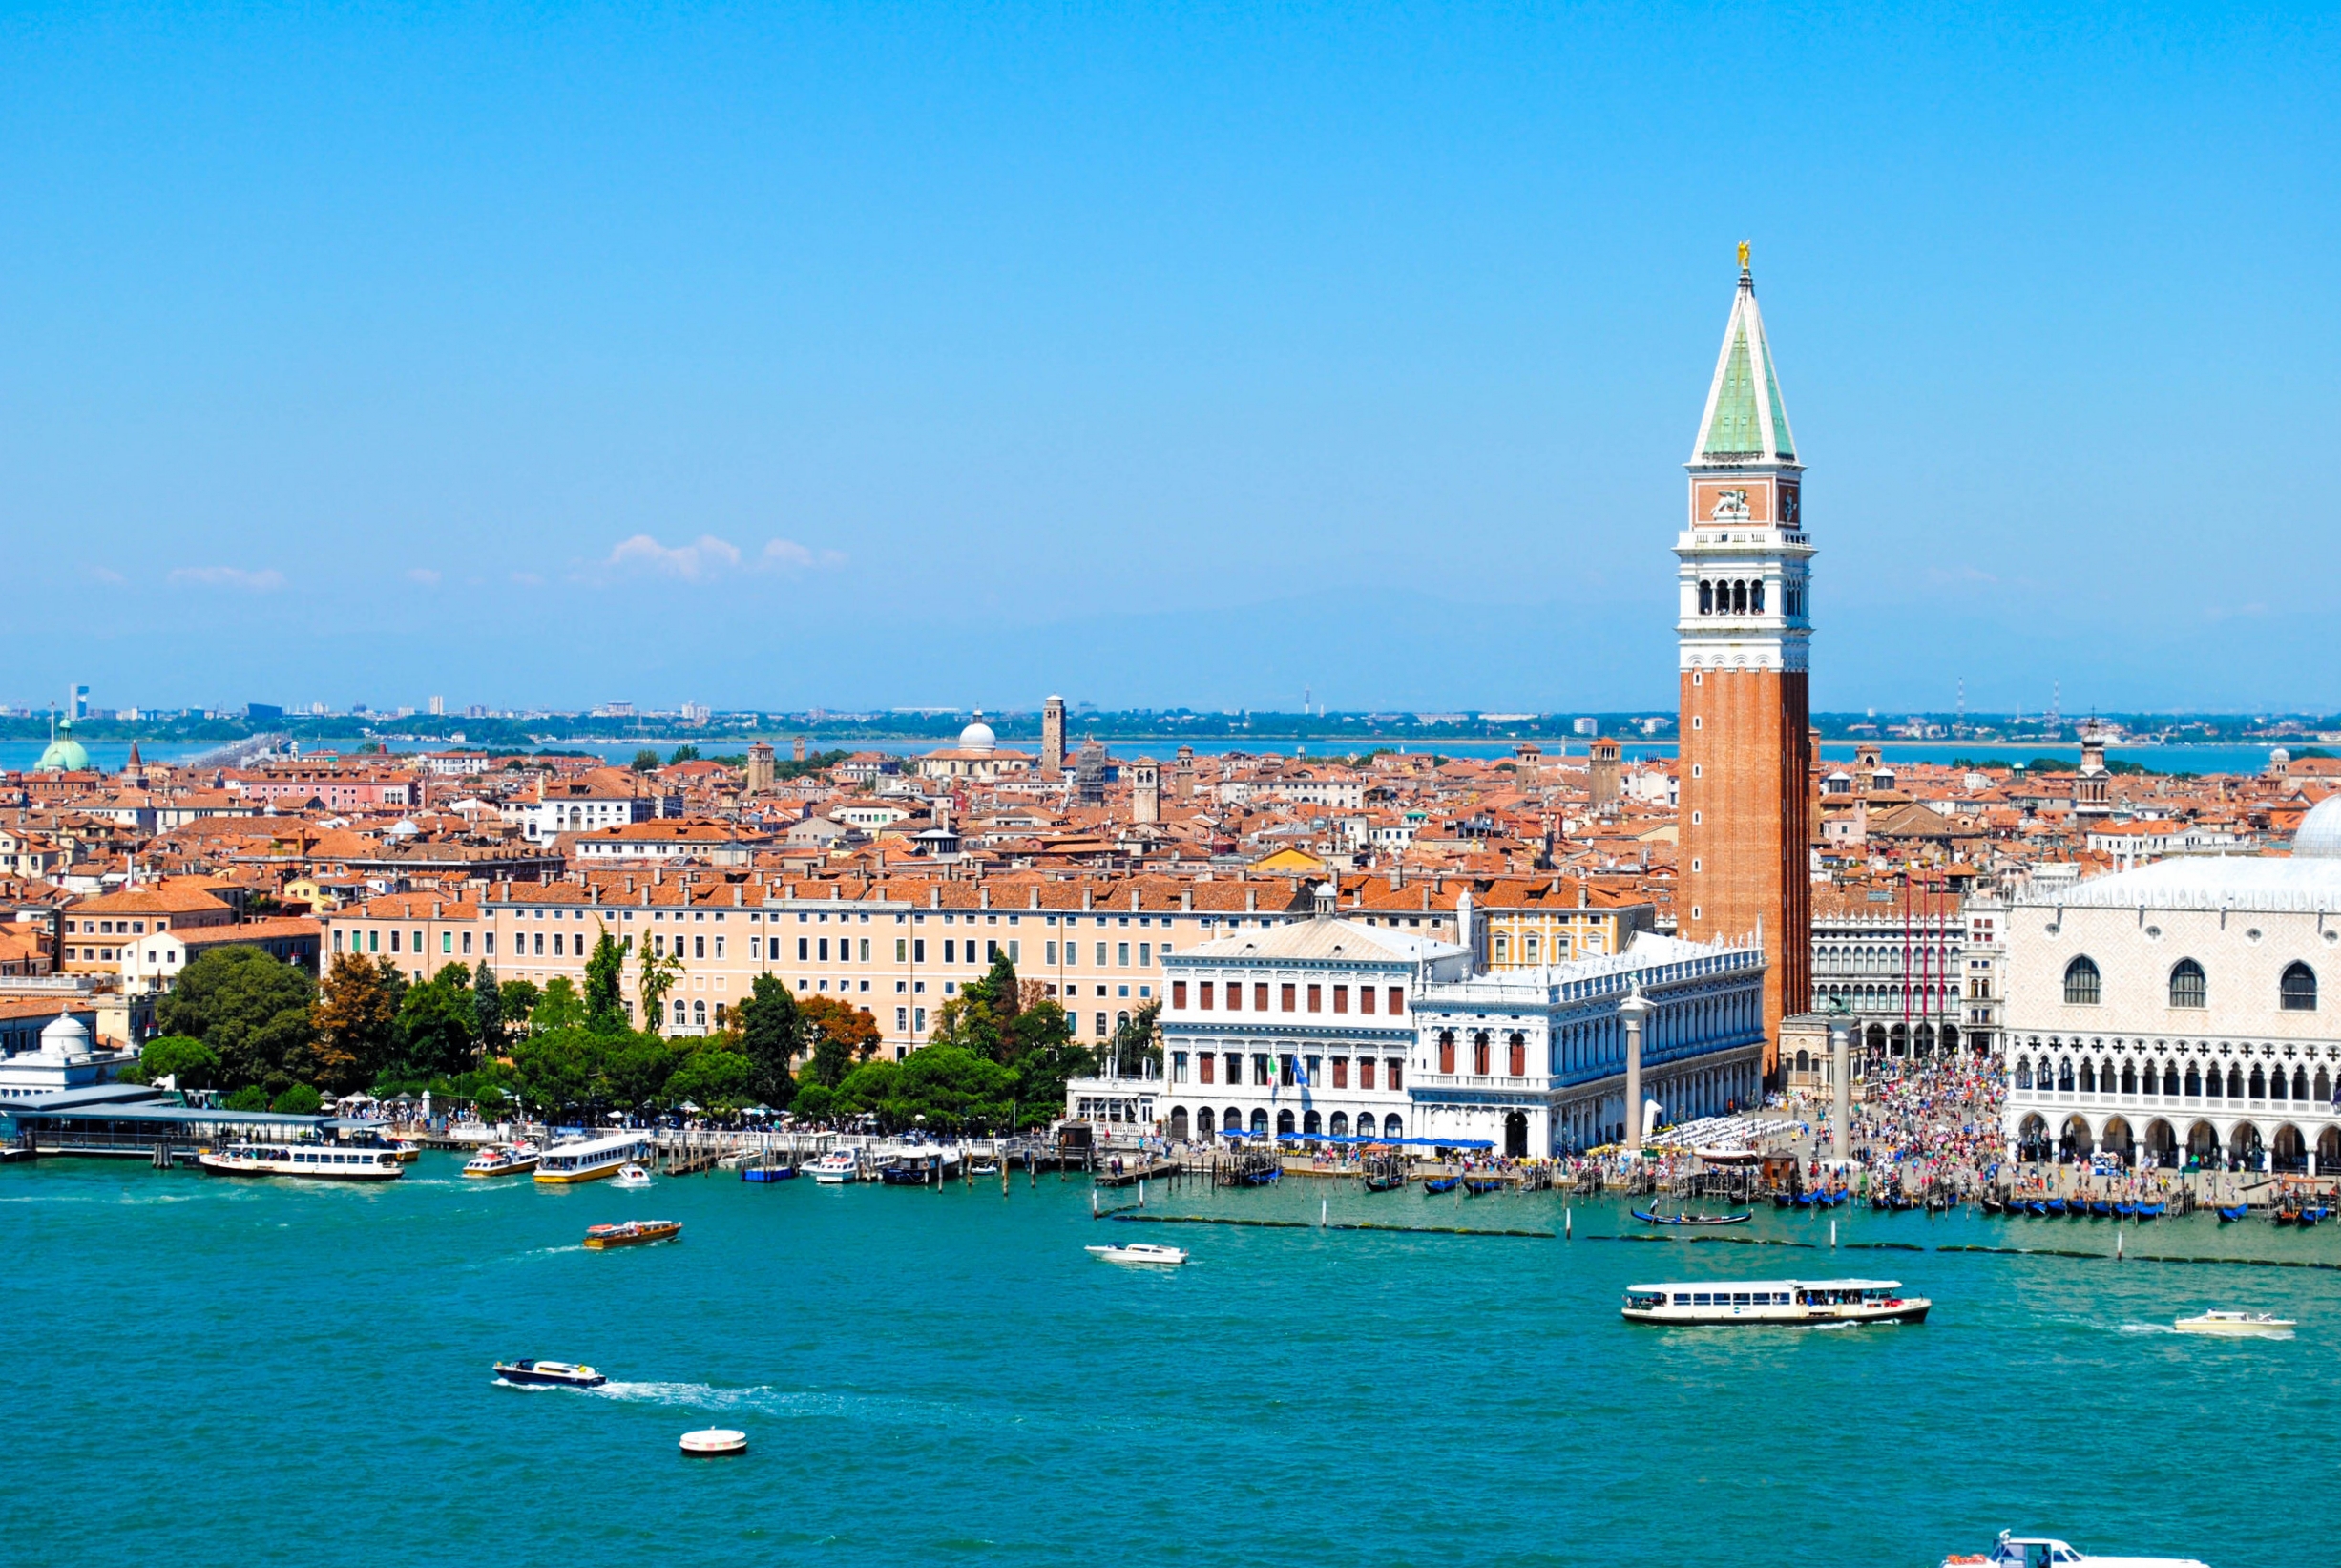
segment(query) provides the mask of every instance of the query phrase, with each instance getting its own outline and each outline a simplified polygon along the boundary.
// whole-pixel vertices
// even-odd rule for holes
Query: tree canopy
[[[315,989],[304,972],[255,947],[233,946],[208,950],[189,964],[157,1005],[157,1023],[162,1034],[199,1039],[218,1056],[219,1086],[238,1088],[257,1084],[272,1095],[291,1086],[315,1036],[311,1014]]]
[[[805,1048],[806,1030],[804,1017],[788,986],[769,974],[759,974],[753,983],[750,993],[732,1013],[740,1042],[740,1054],[750,1066],[752,1092],[763,1103],[776,1107],[787,1107],[796,1092],[792,1066]]]

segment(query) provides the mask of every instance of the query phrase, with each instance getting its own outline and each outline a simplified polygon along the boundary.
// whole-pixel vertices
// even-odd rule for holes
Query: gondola
[[[2279,1206],[2271,1216],[2273,1223],[2279,1226],[2290,1226],[2297,1223],[2300,1214],[2296,1209]]]
[[[1482,1196],[1501,1190],[1507,1184],[1500,1180],[1486,1178],[1465,1178],[1462,1183],[1468,1196]]]
[[[2050,1212],[2046,1202],[2038,1198],[2026,1201],[2024,1207],[2029,1214],[2038,1217],[2046,1217]]]
[[[2136,1205],[2136,1216],[2141,1220],[2150,1220],[2162,1217],[2165,1211],[2165,1204],[2160,1201],[2149,1202],[2141,1202]]]
[[[1370,1174],[1364,1178],[1365,1190],[1369,1192],[1384,1192],[1400,1189],[1407,1185],[1406,1177]]]
[[[2052,1198],[2046,1201],[2044,1212],[2054,1216],[2063,1216],[2067,1211],[2067,1205],[2065,1200],[2059,1198]]]
[[[2331,1211],[2329,1206],[2321,1205],[2304,1206],[2299,1212],[2298,1223],[2304,1228],[2312,1226],[2331,1217]]]
[[[2123,1201],[2114,1203],[2113,1208],[2115,1216],[2120,1219],[2133,1219],[2137,1217],[2137,1206],[2129,1201]]]
[[[2089,1208],[2090,1214],[2094,1217],[2107,1217],[2111,1212],[2111,1207],[2107,1201],[2102,1199],[2094,1199],[2090,1202]]]
[[[2248,1218],[2248,1203],[2230,1206],[2221,1204],[2217,1209],[2218,1218],[2222,1223],[2241,1222]]]
[[[1843,1206],[1850,1201],[1851,1194],[1849,1188],[1839,1188],[1822,1194],[1817,1201],[1820,1206],[1831,1208]]]
[[[1797,1199],[1794,1194],[1785,1191],[1776,1191],[1771,1195],[1773,1203],[1776,1209],[1784,1210],[1796,1206]]]
[[[1246,1186],[1263,1186],[1277,1182],[1281,1176],[1281,1168],[1272,1167],[1267,1169],[1239,1172],[1237,1178],[1238,1183]]]
[[[1438,1194],[1455,1190],[1461,1183],[1461,1178],[1453,1176],[1444,1178],[1425,1178],[1422,1182],[1426,1194]]]
[[[1683,1212],[1668,1216],[1634,1209],[1634,1217],[1649,1224],[1664,1226],[1711,1227],[1734,1225],[1748,1223],[1752,1218],[1752,1211],[1725,1215],[1693,1214]]]
[[[2004,1216],[2007,1210],[2007,1204],[2000,1200],[1987,1196],[1980,1200],[1980,1209],[1983,1214],[1989,1216]]]

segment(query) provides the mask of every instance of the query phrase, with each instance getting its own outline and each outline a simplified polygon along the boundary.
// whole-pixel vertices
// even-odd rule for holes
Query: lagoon
[[[1595,1239],[1639,1228],[1616,1201],[1573,1205],[1574,1241],[1094,1223],[1079,1180],[929,1190],[663,1178],[645,1193],[465,1182],[453,1156],[428,1153],[402,1181],[356,1190],[59,1159],[0,1169],[0,1213],[16,1244],[4,1297],[16,1430],[0,1455],[10,1560],[341,1562],[1036,1563],[1133,1556],[1168,1562],[1856,1564],[1928,1567],[2009,1527],[2056,1532],[2088,1548],[2195,1553],[2220,1568],[2327,1561],[2340,1442],[2331,1365],[2341,1339],[2341,1273],[1931,1251],[1827,1250],[1828,1218],[1763,1212],[1747,1230],[1773,1246]],[[1616,1316],[1622,1286],[1645,1279],[1879,1273],[1935,1298],[1924,1327],[1828,1332],[1633,1328]],[[1296,1179],[1267,1192],[1148,1191],[1151,1212],[1338,1220],[1559,1229],[1560,1197],[1428,1198]],[[2110,1223],[1850,1214],[1837,1220],[1843,1241],[2113,1251]],[[2200,1219],[2125,1232],[2127,1251],[2341,1261],[2341,1239]],[[2283,1312],[2303,1324],[2292,1342],[2213,1343],[2167,1333],[2171,1319],[2210,1305]],[[615,1380],[600,1393],[498,1387],[489,1366],[515,1354],[591,1361]],[[654,1215],[685,1221],[681,1243],[612,1254],[578,1245],[588,1223]],[[1124,1271],[1081,1251],[1106,1235],[1177,1241],[1196,1261],[1178,1271]],[[749,1432],[744,1459],[684,1461],[678,1434],[715,1423]]]

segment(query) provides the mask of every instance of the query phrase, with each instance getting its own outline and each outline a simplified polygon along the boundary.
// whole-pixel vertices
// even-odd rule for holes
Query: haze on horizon
[[[1031,707],[1049,690],[1105,706],[1429,708],[1664,710],[1673,706],[1672,556],[1686,457],[1745,238],[1802,454],[1817,561],[1816,708],[1972,709],[2165,709],[2341,708],[2330,645],[2340,558],[2319,469],[2335,430],[2336,20],[2330,8],[1635,9],[1415,12],[1327,7],[1077,11],[999,6],[351,12],[34,8],[0,17],[0,197],[11,218],[0,307],[0,508],[23,586],[7,700],[44,703],[85,680],[96,703],[449,704]]]

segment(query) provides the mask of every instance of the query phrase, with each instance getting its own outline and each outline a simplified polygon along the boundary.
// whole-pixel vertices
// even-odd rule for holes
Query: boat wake
[[[2134,1323],[2124,1323],[2119,1326],[2118,1331],[2126,1334],[2175,1334],[2176,1330],[2168,1325],[2163,1324]]]

